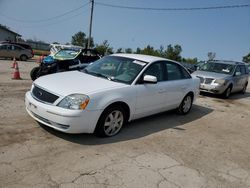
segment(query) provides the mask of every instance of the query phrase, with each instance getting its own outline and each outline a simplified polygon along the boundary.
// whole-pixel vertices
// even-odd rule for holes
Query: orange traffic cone
[[[13,59],[13,63],[11,68],[15,68],[16,64],[17,64],[15,56]]]
[[[21,79],[19,71],[18,63],[16,62],[15,66],[14,69],[15,67],[14,71],[12,75],[12,79]]]
[[[43,59],[44,59],[44,55],[40,55],[42,56],[39,56],[37,63],[42,63]]]

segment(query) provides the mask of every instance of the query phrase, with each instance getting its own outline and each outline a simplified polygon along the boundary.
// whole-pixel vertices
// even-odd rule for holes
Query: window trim
[[[191,79],[192,77],[188,71],[187,71],[185,67],[184,67],[178,63],[173,62],[169,61],[166,61],[167,64],[169,64],[176,65],[178,68],[182,76],[182,78],[178,79],[170,80],[168,79],[168,75],[167,66],[166,66],[165,70],[166,68],[166,73],[167,77],[166,81],[172,81],[180,80]],[[184,70],[186,72],[189,77],[188,78],[184,78]]]

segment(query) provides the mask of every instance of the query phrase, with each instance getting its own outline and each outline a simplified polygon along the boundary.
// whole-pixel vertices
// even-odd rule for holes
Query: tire
[[[223,99],[224,98],[226,99],[229,98],[230,94],[231,94],[232,86],[230,86],[224,91],[223,95]]]
[[[245,94],[247,89],[248,83],[246,83],[243,88],[241,92],[243,94]]]
[[[110,107],[109,107],[103,112],[98,121],[95,131],[95,135],[99,136],[100,137],[110,137],[115,135],[118,134],[125,123],[126,121],[126,113],[124,109],[122,107],[118,106],[112,106]]]
[[[191,110],[193,102],[193,98],[192,94],[187,94],[183,99],[177,110],[178,113],[182,115],[186,115]]]
[[[39,77],[38,73],[40,69],[40,67],[36,67],[32,69],[30,73],[30,76],[33,81],[37,79]]]
[[[27,61],[28,57],[25,55],[21,55],[20,58],[21,61]]]

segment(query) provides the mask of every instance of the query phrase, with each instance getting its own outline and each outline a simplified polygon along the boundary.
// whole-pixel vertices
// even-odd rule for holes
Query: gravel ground
[[[246,95],[234,94],[227,101],[210,95],[201,95],[195,103],[191,112],[185,116],[180,116],[172,112],[168,112],[131,122],[117,136],[110,138],[98,138],[90,134],[81,134],[71,135],[58,132],[40,125],[31,118],[25,111],[24,100],[25,93],[30,87],[32,83],[29,76],[30,69],[37,65],[35,61],[19,62],[19,68],[22,80],[11,80],[12,61],[0,60],[0,101],[1,105],[0,112],[0,187],[73,187],[100,188],[104,187],[113,188],[152,188],[156,187],[163,188],[213,188],[217,187],[224,188],[243,188],[250,187],[250,89],[248,88]]]

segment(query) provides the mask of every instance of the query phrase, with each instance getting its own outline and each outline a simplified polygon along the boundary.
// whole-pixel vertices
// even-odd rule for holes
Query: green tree
[[[113,49],[114,48],[110,47],[110,45],[107,40],[105,40],[100,44],[96,44],[96,47],[95,47],[98,52],[102,55],[106,55],[113,54]]]
[[[118,48],[116,52],[117,53],[123,53],[123,49],[122,48]]]
[[[125,48],[125,53],[129,53],[129,54],[133,53],[132,49],[131,48],[127,48],[126,50]]]
[[[142,52],[142,51],[139,47],[137,48],[135,53],[137,54],[141,54]]]
[[[250,53],[247,54],[247,55],[243,57],[242,61],[246,63],[250,63]]]
[[[196,58],[182,58],[182,62],[184,62],[192,64],[197,64],[198,63],[198,59]]]
[[[86,40],[87,42],[86,38],[86,34],[84,32],[80,31],[78,32],[74,35],[72,37],[71,44],[74,45],[85,47],[86,45]]]
[[[181,55],[182,49],[180,45],[175,45],[173,48],[172,45],[168,45],[167,48],[167,50],[165,50],[164,56],[169,59],[177,61],[181,61],[182,59],[180,53]]]
[[[85,33],[81,31],[78,32],[72,36],[71,43],[73,45],[81,46],[87,48],[88,42],[88,38],[87,38]],[[91,38],[90,43],[90,47],[94,47],[94,42],[93,38]]]
[[[141,54],[150,55],[157,56],[157,54],[155,50],[153,49],[155,48],[149,45],[146,45],[148,46],[144,48],[141,52]]]

